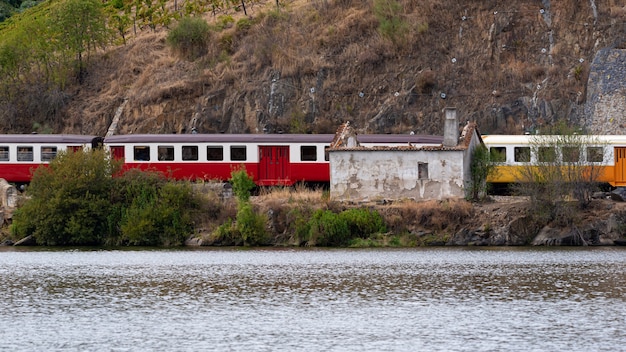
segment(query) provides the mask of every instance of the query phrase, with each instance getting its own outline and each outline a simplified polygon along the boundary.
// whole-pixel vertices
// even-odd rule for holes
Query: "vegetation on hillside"
[[[357,1],[352,0],[219,2],[195,0],[98,1],[111,36],[107,48],[88,45],[84,67],[72,46],[56,47],[56,41],[45,41],[47,28],[39,24],[50,16],[48,10],[70,0],[52,0],[14,16],[0,25],[0,118],[2,131],[31,132],[35,123],[55,131],[103,134],[120,103],[129,101],[120,123],[120,132],[185,132],[194,128],[199,132],[333,132],[340,123],[350,120],[363,132],[440,133],[440,108],[454,105],[467,120],[476,120],[484,133],[519,132],[565,120],[575,124],[582,118],[589,64],[600,47],[624,47],[623,19],[626,9],[619,1],[587,2],[568,0],[546,4],[533,1],[509,2],[482,2],[385,0]],[[181,55],[181,47],[166,45],[166,37],[191,18],[207,20],[210,30],[206,47],[194,47],[193,55]]]

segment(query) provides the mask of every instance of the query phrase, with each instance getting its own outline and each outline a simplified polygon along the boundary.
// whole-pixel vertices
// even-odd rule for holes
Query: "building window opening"
[[[418,179],[422,180],[427,179],[428,179],[428,163],[420,163],[422,162],[418,163]]]

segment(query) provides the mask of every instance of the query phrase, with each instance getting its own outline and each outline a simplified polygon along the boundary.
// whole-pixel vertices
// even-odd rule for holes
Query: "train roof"
[[[573,137],[571,138],[581,137],[580,141],[589,144],[626,144],[626,135],[574,135],[570,136],[554,135],[482,135],[483,142],[487,145],[503,145],[526,144],[538,143],[545,140],[546,141],[557,138],[566,138]],[[571,139],[574,143],[577,139]],[[569,139],[565,139],[566,142]]]
[[[90,135],[62,134],[0,134],[0,143],[39,143],[72,144],[84,144],[91,143],[96,139],[101,137]]]
[[[128,135],[116,135],[105,137],[104,142],[108,144],[121,143],[199,143],[205,142],[208,143],[325,143],[330,144],[334,138],[334,134],[130,134]],[[386,134],[365,134],[356,136],[360,143],[433,143],[438,144],[442,142],[443,137],[438,136]]]

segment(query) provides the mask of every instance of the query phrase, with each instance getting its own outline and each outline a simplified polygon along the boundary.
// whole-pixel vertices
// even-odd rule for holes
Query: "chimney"
[[[449,147],[453,147],[457,146],[459,137],[458,132],[458,123],[456,113],[456,108],[444,108],[445,115],[444,136],[443,142],[443,146]]]

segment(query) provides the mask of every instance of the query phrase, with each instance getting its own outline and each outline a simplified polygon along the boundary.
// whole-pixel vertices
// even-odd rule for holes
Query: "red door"
[[[110,149],[111,155],[112,155],[114,159],[118,160],[120,159],[124,160],[125,157],[124,146],[111,146]]]
[[[259,185],[286,185],[290,184],[289,177],[289,146],[259,146]]]

